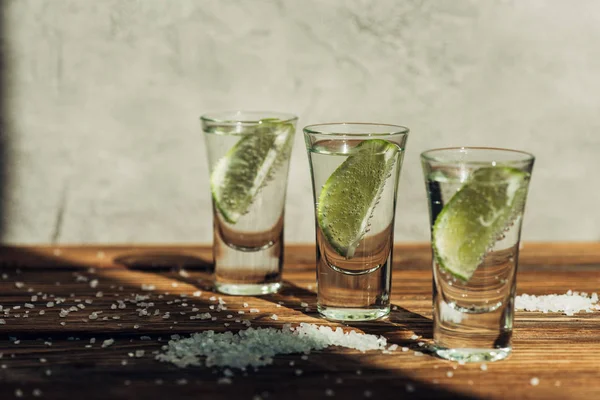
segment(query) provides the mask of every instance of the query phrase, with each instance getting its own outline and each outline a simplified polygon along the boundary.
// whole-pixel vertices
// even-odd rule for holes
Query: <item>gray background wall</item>
[[[418,155],[425,148],[459,145],[503,146],[532,151],[537,157],[524,226],[524,238],[530,240],[600,240],[600,114],[600,3],[592,0],[465,1],[335,1],[53,0],[16,0],[3,2],[3,134],[5,142],[3,240],[10,243],[59,242],[210,242],[212,238],[207,164],[197,116],[208,111],[240,108],[291,111],[301,116],[300,127],[310,123],[349,120],[406,124],[412,129],[400,187],[396,232],[398,241],[428,240],[426,201]],[[312,242],[311,187],[302,136],[299,130],[293,157],[287,206],[287,242]]]

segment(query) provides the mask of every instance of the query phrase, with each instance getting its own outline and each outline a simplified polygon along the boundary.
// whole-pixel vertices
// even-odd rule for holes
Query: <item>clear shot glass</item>
[[[296,126],[297,116],[272,112],[256,112],[234,111],[202,115],[201,120],[205,139],[210,171],[210,190],[213,206],[213,234],[214,280],[215,288],[220,292],[233,295],[256,295],[274,293],[281,287],[284,249],[284,216],[289,164]]]
[[[401,126],[363,123],[332,123],[304,127],[304,133],[312,178],[315,212],[318,297],[317,301],[320,314],[327,319],[341,321],[363,321],[381,318],[389,314],[393,250],[395,212],[398,184],[409,129]]]
[[[479,362],[500,360],[510,356],[513,327],[514,302],[521,230],[526,199],[535,156],[524,152],[506,149],[461,147],[425,151],[421,156],[429,204],[433,261],[433,296],[434,350],[441,358],[465,362]]]

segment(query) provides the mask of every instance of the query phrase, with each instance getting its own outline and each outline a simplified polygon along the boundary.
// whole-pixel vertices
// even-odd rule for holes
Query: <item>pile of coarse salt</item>
[[[370,350],[388,351],[398,347],[394,344],[387,350],[387,341],[385,337],[368,334],[364,334],[353,331],[345,332],[339,327],[334,330],[329,327],[306,323],[302,323],[296,327],[286,324],[283,329],[269,328],[249,328],[235,333],[231,332],[217,333],[211,330],[193,334],[190,338],[175,338],[169,342],[168,346],[163,347],[164,353],[157,355],[155,359],[166,362],[170,362],[182,368],[191,365],[200,365],[237,368],[243,369],[249,366],[256,367],[272,364],[274,355],[283,354],[302,353],[307,354],[312,350],[319,350],[331,346],[338,346],[355,349],[364,352]],[[205,357],[204,363],[200,357]]]
[[[538,296],[525,294],[516,296],[515,309],[530,311],[541,311],[545,313],[550,312],[562,312],[570,317],[576,313],[584,311],[590,313],[600,309],[600,305],[598,305],[598,294],[594,292],[591,296],[584,292],[574,292],[570,289],[566,294],[562,295],[555,294]]]

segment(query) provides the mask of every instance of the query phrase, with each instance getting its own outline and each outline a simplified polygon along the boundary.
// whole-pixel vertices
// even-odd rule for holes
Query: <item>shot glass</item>
[[[461,147],[429,150],[421,154],[421,158],[429,203],[433,260],[433,300],[434,350],[441,358],[465,362],[498,361],[510,355],[513,328],[514,302],[521,230],[527,193],[535,157],[528,153],[506,149]]]
[[[297,116],[272,112],[252,112],[236,111],[202,115],[201,119],[205,140],[210,170],[210,189],[213,207],[213,230],[214,286],[220,292],[233,295],[258,295],[276,292],[281,286],[284,246],[284,214],[289,162],[294,139]]]
[[[395,211],[398,184],[409,129],[402,126],[360,123],[332,123],[304,127],[304,133],[312,178],[316,227],[316,262],[318,290],[317,303],[319,313],[327,319],[339,321],[361,321],[377,319],[389,315]]]

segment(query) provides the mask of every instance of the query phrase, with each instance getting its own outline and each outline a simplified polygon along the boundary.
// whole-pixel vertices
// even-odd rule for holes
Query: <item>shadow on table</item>
[[[58,325],[58,310],[46,311],[44,316],[32,315],[25,320],[11,318],[3,327],[7,335],[17,335],[24,341],[53,338],[55,346],[48,348],[42,345],[20,346],[21,356],[6,362],[24,372],[13,382],[9,375],[5,381],[6,387],[34,383],[43,387],[55,388],[92,398],[90,387],[110,388],[110,398],[147,397],[151,399],[167,396],[182,398],[204,397],[218,399],[263,397],[294,399],[335,397],[393,399],[406,397],[418,399],[472,399],[476,398],[418,380],[400,370],[397,363],[402,361],[402,356],[369,354],[346,354],[327,350],[315,352],[305,359],[297,355],[276,356],[273,365],[235,376],[233,385],[219,385],[215,383],[223,371],[202,367],[179,369],[169,364],[159,363],[150,357],[139,359],[129,368],[122,368],[119,360],[128,358],[128,353],[143,346],[148,354],[165,343],[137,341],[142,334],[154,338],[175,333],[183,335],[210,328],[220,332],[230,330],[222,325],[226,318],[213,322],[188,320],[188,316],[176,315],[176,306],[168,303],[180,298],[181,293],[173,289],[170,294],[140,292],[140,283],[167,279],[172,282],[205,282],[197,277],[210,272],[211,263],[203,259],[168,253],[114,259],[131,271],[132,279],[117,279],[124,273],[115,274],[114,270],[121,267],[97,268],[92,276],[99,280],[98,287],[90,287],[89,282],[77,282],[73,277],[85,275],[92,279],[91,266],[31,252],[24,248],[10,248],[10,258],[0,248],[0,272],[8,273],[9,281],[15,278],[16,269],[20,270],[18,279],[27,286],[31,281],[42,290],[67,299],[60,309],[75,305],[74,299],[90,298],[95,301],[75,318],[65,317],[66,326]],[[150,294],[155,308],[172,311],[173,318],[164,321],[161,316],[141,318],[131,310],[123,311],[121,320],[81,322],[81,318],[94,311],[102,311],[108,317],[121,311],[111,309],[113,290],[122,299],[139,293]],[[400,307],[387,321],[351,324],[367,333],[384,334],[404,329],[420,334],[419,329],[425,331],[430,321]],[[313,292],[286,282],[281,293],[262,297],[261,300],[288,305],[306,302],[314,311],[316,298]],[[97,348],[86,349],[81,345],[64,352],[69,345],[68,337],[75,337],[87,342],[93,337],[99,343],[108,338],[116,340],[109,351],[99,352]],[[10,292],[0,293],[0,303],[10,306],[23,303],[31,294],[10,284]],[[40,378],[35,366],[26,360],[44,356],[56,372],[52,377]],[[253,326],[281,326],[269,318],[273,311],[253,315]],[[203,312],[216,302],[208,300],[206,294],[198,298],[186,298]],[[157,386],[152,383],[157,379],[167,382],[187,380],[188,384]],[[228,310],[233,314],[242,309],[235,301],[228,300]],[[53,284],[60,277],[66,281],[61,285]],[[103,297],[95,297],[98,290],[104,291]],[[128,387],[123,386],[124,379],[132,381]],[[181,267],[190,274],[181,277]],[[139,324],[139,329],[133,329],[134,324]],[[104,397],[106,391],[98,390]],[[125,327],[117,328],[117,322]],[[234,330],[242,328],[240,323]]]

